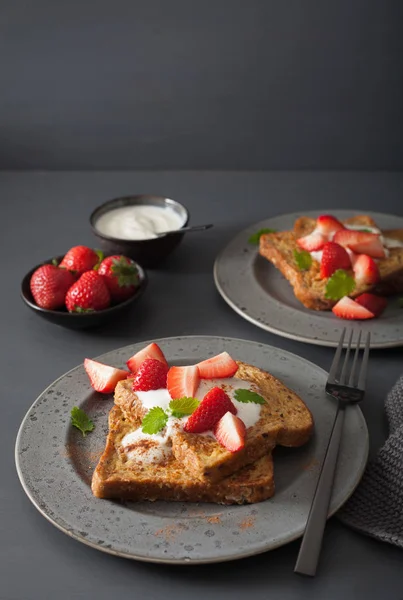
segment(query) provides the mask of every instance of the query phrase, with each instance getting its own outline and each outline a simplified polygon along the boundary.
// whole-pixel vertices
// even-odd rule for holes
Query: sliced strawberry
[[[168,366],[157,359],[148,358],[142,362],[133,380],[132,389],[135,391],[146,391],[166,388],[167,380]]]
[[[237,410],[227,394],[220,387],[214,387],[206,394],[196,410],[192,413],[184,427],[184,430],[189,433],[201,433],[213,429],[218,422],[228,411],[231,413],[236,414]]]
[[[171,398],[176,399],[184,397],[194,397],[198,388],[200,379],[198,368],[195,364],[194,366],[171,367],[168,372],[167,379],[167,387]]]
[[[375,315],[366,308],[360,304],[356,302],[347,296],[345,296],[340,300],[339,300],[332,310],[335,315],[340,318],[352,320],[356,319],[361,320],[373,318]]]
[[[336,232],[333,241],[345,247],[349,248],[354,252],[360,254],[366,254],[374,258],[385,258],[386,254],[380,238],[379,234],[365,232],[345,229]]]
[[[131,372],[136,373],[138,370],[141,364],[145,359],[150,358],[156,359],[169,366],[162,351],[159,346],[155,343],[151,343],[143,349],[138,352],[131,357],[126,363]]]
[[[91,385],[96,391],[107,394],[114,392],[116,386],[119,381],[126,379],[128,374],[126,370],[115,368],[87,358],[84,361],[84,367],[90,380]]]
[[[297,239],[298,246],[305,250],[309,252],[316,251],[322,249],[327,241],[325,236],[318,232],[315,231],[310,234],[301,238]]]
[[[376,317],[380,316],[386,308],[387,304],[387,299],[370,293],[364,293],[357,297],[355,301],[368,310]]]
[[[331,276],[338,269],[346,270],[351,268],[351,261],[346,249],[334,242],[327,242],[324,247],[323,250],[320,268],[320,274],[321,278],[326,278]]]
[[[200,378],[205,379],[223,378],[232,377],[236,372],[238,368],[237,364],[226,351],[202,362],[197,364]]]
[[[216,425],[214,429],[214,434],[218,442],[230,452],[236,452],[244,448],[245,444],[246,427],[243,421],[238,417],[229,412],[227,412]]]
[[[374,259],[369,256],[365,254],[360,254],[355,261],[353,268],[355,276],[355,279],[358,284],[375,284],[380,280],[380,276],[379,269]]]
[[[336,232],[344,228],[343,224],[334,217],[330,215],[322,215],[318,217],[315,231],[323,235],[329,239]]]

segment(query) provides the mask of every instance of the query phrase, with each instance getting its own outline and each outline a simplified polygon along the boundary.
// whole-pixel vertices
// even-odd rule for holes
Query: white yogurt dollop
[[[169,207],[165,208],[151,205],[132,205],[114,209],[105,213],[98,218],[95,224],[95,228],[102,234],[119,239],[130,240],[138,240],[151,239],[156,237],[158,233],[180,229],[184,223],[184,219]]]

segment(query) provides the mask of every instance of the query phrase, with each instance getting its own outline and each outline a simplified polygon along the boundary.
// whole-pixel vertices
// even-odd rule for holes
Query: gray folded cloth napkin
[[[338,518],[344,523],[361,532],[382,541],[387,542],[403,548],[403,375],[394,386],[388,395],[385,404],[386,413],[389,425],[389,437],[374,459],[368,463],[366,470],[360,483],[352,496],[337,514]]]

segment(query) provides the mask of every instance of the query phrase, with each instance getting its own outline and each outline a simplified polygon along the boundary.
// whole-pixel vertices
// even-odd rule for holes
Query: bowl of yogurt
[[[103,250],[107,254],[121,254],[131,257],[145,267],[150,268],[157,266],[178,246],[184,235],[180,230],[189,223],[189,213],[185,206],[172,199],[161,196],[147,195],[137,195],[115,198],[104,203],[95,209],[90,216],[90,223],[94,234],[99,240]],[[169,231],[169,235],[160,235]]]

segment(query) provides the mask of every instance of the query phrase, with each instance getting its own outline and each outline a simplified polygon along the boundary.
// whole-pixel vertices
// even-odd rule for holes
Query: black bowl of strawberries
[[[85,246],[75,246],[64,255],[47,260],[31,269],[22,280],[21,289],[21,296],[25,304],[38,315],[55,324],[73,329],[86,329],[99,326],[108,322],[130,309],[134,302],[141,296],[147,285],[147,275],[141,266],[130,258],[120,255],[104,257],[101,252]]]

